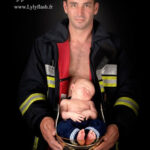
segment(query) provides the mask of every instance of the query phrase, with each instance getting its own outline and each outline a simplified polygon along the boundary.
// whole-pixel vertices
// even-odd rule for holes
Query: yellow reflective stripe
[[[116,87],[118,85],[115,83],[104,83],[104,87]]]
[[[117,141],[115,145],[115,149],[118,150],[119,150],[119,142]]]
[[[131,98],[127,97],[120,97],[116,102],[114,105],[115,106],[119,105],[123,105],[126,106],[130,108],[134,111],[137,116],[138,114],[139,105]]]
[[[40,93],[36,93],[32,94],[23,102],[19,108],[23,116],[24,114],[30,106],[30,105],[36,101],[41,100],[45,100],[45,98],[46,98],[44,94]]]
[[[102,76],[102,79],[105,80],[117,80],[117,76]]]
[[[47,79],[48,87],[55,88],[55,79],[56,78],[52,77],[47,76]]]
[[[117,85],[117,76],[102,76],[102,79],[104,83],[104,87],[116,87]]]
[[[34,139],[33,150],[37,150],[38,145],[39,137],[34,136],[36,137]]]
[[[99,84],[101,92],[102,94],[105,90],[104,89],[104,85],[103,81],[99,81]]]

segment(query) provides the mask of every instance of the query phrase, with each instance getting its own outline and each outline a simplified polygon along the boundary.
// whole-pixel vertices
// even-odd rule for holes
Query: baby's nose
[[[84,89],[84,92],[89,95],[89,89],[88,91],[85,87]]]

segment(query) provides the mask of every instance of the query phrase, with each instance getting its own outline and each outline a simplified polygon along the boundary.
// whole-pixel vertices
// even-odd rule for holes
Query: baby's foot
[[[91,129],[88,133],[86,140],[85,144],[86,142],[86,145],[88,145],[92,143],[96,140],[96,135]]]
[[[77,137],[77,141],[79,144],[80,145],[84,145],[85,143],[85,133],[84,129],[83,129],[79,131]]]

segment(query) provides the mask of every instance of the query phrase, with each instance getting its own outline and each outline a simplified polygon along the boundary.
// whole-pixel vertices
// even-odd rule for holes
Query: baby
[[[97,139],[103,135],[106,129],[105,125],[101,120],[97,119],[97,112],[94,105],[93,101],[91,101],[91,99],[94,95],[95,93],[95,89],[91,81],[90,81],[86,79],[77,79],[71,86],[71,99],[65,99],[61,101],[60,106],[60,110],[61,116],[63,120],[58,123],[57,130],[58,135],[62,137],[67,138],[73,143],[77,142],[80,145],[88,145],[92,143]]]

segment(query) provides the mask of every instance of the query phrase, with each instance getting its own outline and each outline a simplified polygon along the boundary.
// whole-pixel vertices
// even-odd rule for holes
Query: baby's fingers
[[[85,117],[79,117],[80,122],[81,121],[84,121]]]
[[[81,123],[81,120],[77,119],[76,121],[80,123]]]
[[[87,117],[84,115],[80,115],[81,118],[84,119]]]

